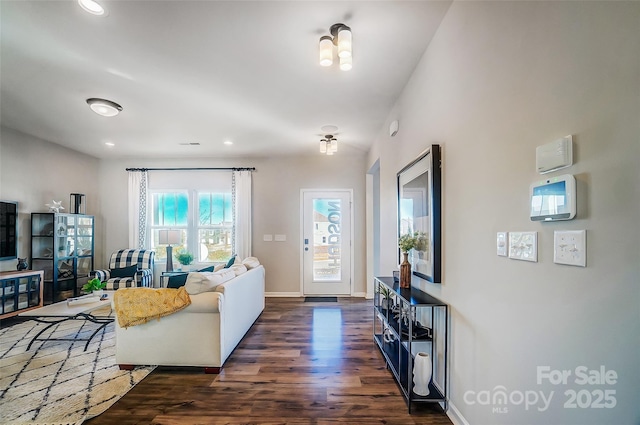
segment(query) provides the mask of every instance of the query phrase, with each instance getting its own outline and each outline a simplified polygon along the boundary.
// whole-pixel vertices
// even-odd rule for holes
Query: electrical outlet
[[[270,242],[268,241],[273,241],[273,235],[271,234],[264,234],[263,237],[263,241]]]
[[[586,267],[586,230],[579,230],[575,231],[554,231],[554,263],[576,266]]]

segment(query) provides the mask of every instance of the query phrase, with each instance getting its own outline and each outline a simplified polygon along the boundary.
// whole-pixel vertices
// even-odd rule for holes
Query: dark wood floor
[[[391,373],[386,369],[382,356],[372,340],[372,302],[361,299],[341,299],[336,303],[304,303],[302,299],[268,298],[264,312],[227,361],[220,375],[207,375],[198,370],[158,368],[103,414],[86,422],[90,425],[115,424],[356,424],[452,424],[445,413],[435,404],[414,406],[411,416]]]

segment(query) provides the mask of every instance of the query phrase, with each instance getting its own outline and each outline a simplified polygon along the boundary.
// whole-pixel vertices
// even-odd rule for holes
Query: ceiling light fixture
[[[119,112],[123,110],[122,106],[114,102],[105,99],[95,98],[91,98],[86,100],[87,103],[94,112],[102,116],[109,117],[115,116],[119,114]]]
[[[91,14],[95,15],[100,16],[105,14],[105,9],[98,3],[93,0],[78,0],[78,3],[82,9]]]
[[[320,128],[320,129],[323,133],[328,134],[336,134],[337,130],[338,132],[338,127],[334,125],[325,125]]]
[[[223,142],[224,144],[230,146],[228,145],[233,145],[233,142],[229,140],[227,140]]]
[[[352,70],[352,35],[350,27],[338,22],[330,27],[331,36],[325,35],[320,38],[319,47],[319,61],[321,66],[327,67],[333,65],[333,54],[334,46],[337,46],[337,53],[340,63],[340,69],[344,71]]]
[[[328,155],[332,155],[337,152],[338,148],[337,143],[337,139],[335,139],[333,135],[329,134],[324,136],[324,137],[320,142],[320,153]]]

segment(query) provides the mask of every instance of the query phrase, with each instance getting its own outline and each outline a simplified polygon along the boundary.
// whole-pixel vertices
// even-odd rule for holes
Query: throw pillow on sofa
[[[225,266],[225,268],[229,268],[235,263],[236,259],[236,255],[234,254],[230,259]]]
[[[167,288],[172,288],[176,289],[185,285],[188,275],[188,273],[182,273],[182,274],[170,276],[167,283]]]
[[[210,266],[197,270],[199,272],[215,272],[213,264],[212,266]]]
[[[228,269],[234,271],[235,275],[237,276],[246,272],[247,271],[247,267],[242,264],[235,264]]]
[[[191,295],[195,295],[204,292],[209,292],[214,291],[217,286],[235,277],[235,272],[232,270],[225,270],[227,269],[217,272],[193,272],[188,275],[185,285],[186,292]]]
[[[110,277],[113,278],[127,278],[134,277],[135,273],[137,272],[138,268],[137,264],[136,264],[129,266],[120,268],[116,268],[110,269]]]
[[[248,270],[259,266],[260,264],[259,260],[255,257],[246,257],[242,262],[243,266],[244,264]]]

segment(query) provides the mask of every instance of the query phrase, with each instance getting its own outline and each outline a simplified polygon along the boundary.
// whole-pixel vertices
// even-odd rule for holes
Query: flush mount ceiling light
[[[337,54],[340,64],[340,69],[344,71],[352,70],[352,35],[350,27],[338,22],[330,27],[331,36],[321,36],[319,44],[319,61],[321,66],[327,67],[333,65],[333,57],[334,45],[337,49]]]
[[[328,134],[334,134],[338,131],[338,127],[334,125],[325,125],[320,128],[323,133]]]
[[[337,144],[337,139],[335,139],[333,135],[329,134],[324,136],[324,137],[320,142],[320,153],[328,155],[332,155],[337,152],[338,147]]]
[[[122,106],[114,102],[105,99],[95,98],[91,98],[86,100],[87,103],[94,112],[102,116],[109,117],[115,116],[119,114],[119,112],[123,110]]]
[[[82,9],[89,13],[94,15],[101,16],[105,14],[105,9],[98,3],[93,0],[78,0],[78,3]]]

